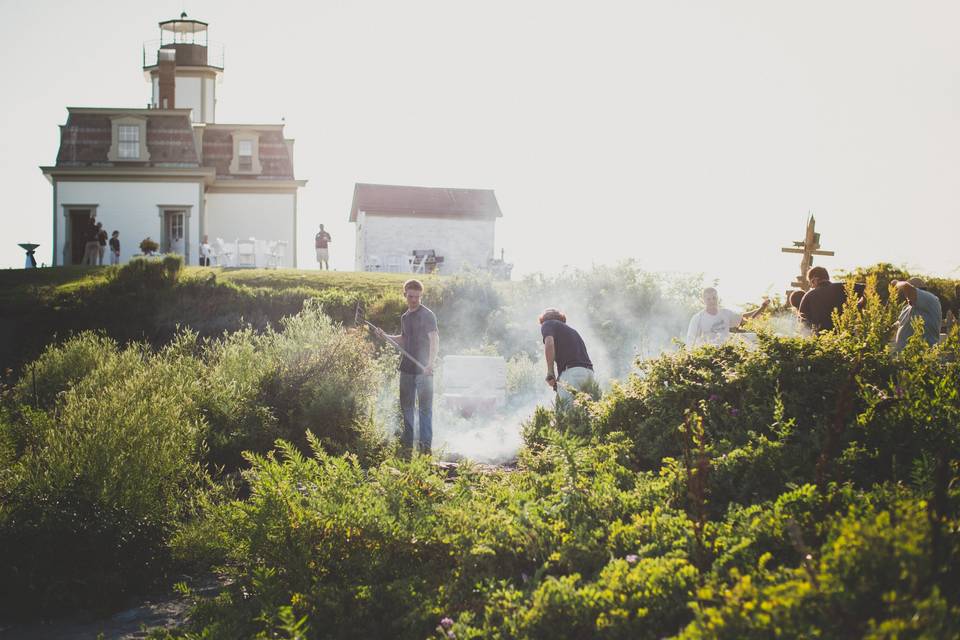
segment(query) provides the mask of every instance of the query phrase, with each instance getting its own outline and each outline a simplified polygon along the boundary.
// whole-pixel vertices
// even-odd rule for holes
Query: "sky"
[[[312,268],[312,236],[321,221],[332,234],[332,268],[346,271],[353,267],[354,229],[348,221],[354,182],[494,189],[504,215],[497,223],[496,242],[518,275],[634,260],[644,271],[702,273],[730,307],[783,291],[798,271],[799,257],[779,250],[802,237],[808,212],[815,215],[824,247],[837,253],[814,262],[836,270],[887,261],[930,275],[960,277],[960,118],[960,3],[949,1],[634,0],[578,2],[527,0],[341,0],[250,2],[242,0],[101,0],[96,3],[0,0],[0,185],[5,200],[0,268],[22,268],[21,241],[39,242],[38,260],[50,263],[52,189],[37,167],[54,164],[67,106],[143,107],[151,96],[141,68],[141,45],[159,37],[158,22],[186,13],[210,24],[210,40],[225,47],[225,73],[217,94],[218,123],[286,123],[286,136],[296,138],[295,172],[308,181],[299,198],[301,268]]]

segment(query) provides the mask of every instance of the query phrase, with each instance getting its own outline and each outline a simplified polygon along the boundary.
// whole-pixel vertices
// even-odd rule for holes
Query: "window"
[[[150,162],[150,153],[146,143],[148,118],[141,115],[129,114],[119,114],[111,117],[111,145],[106,158],[111,162]]]
[[[136,125],[120,125],[118,128],[118,157],[121,159],[138,159],[140,155],[140,127]]]
[[[253,167],[253,142],[249,140],[240,140],[238,144],[238,166],[241,171],[252,171]]]

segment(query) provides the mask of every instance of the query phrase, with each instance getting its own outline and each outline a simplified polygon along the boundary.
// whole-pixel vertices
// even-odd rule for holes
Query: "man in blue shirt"
[[[583,341],[578,332],[566,324],[566,316],[559,310],[549,307],[539,317],[544,345],[544,351],[547,368],[546,383],[556,390],[561,401],[568,401],[572,399],[571,389],[582,390],[594,380],[593,366]]]
[[[914,277],[907,281],[894,281],[890,283],[895,287],[899,297],[906,301],[898,320],[894,350],[899,351],[903,349],[914,332],[912,321],[919,316],[923,321],[923,337],[930,347],[939,343],[942,305],[936,295],[922,289],[924,282],[919,278]]]

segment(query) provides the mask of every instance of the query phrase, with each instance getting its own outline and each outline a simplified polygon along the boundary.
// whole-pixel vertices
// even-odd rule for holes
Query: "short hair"
[[[799,307],[805,292],[800,290],[795,290],[790,293],[788,299],[791,306],[795,308],[799,309]]]
[[[403,287],[404,293],[408,290],[414,290],[422,292],[424,288],[422,282],[416,279],[410,279],[405,282]]]
[[[112,233],[112,235],[118,235],[119,233],[119,231],[118,230],[114,230]]]
[[[922,278],[914,276],[908,279],[907,282],[912,285],[916,288],[920,289],[925,287],[925,282]]]
[[[539,323],[541,324],[548,320],[558,320],[566,324],[566,317],[563,312],[555,308],[548,308],[543,311],[539,317]]]
[[[707,292],[712,292],[718,295],[720,295],[715,287],[707,287],[701,290],[701,297],[707,294]]]
[[[810,268],[807,272],[806,276],[808,281],[814,277],[825,280],[829,281],[829,273],[824,267],[820,266],[816,266]]]

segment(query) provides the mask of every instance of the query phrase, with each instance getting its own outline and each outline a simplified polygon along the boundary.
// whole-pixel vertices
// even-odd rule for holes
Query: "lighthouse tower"
[[[152,87],[150,106],[155,109],[190,108],[192,122],[211,124],[215,122],[216,86],[223,73],[223,46],[208,42],[208,24],[198,20],[188,19],[186,13],[182,13],[179,19],[169,20],[159,23],[160,39],[145,43],[143,47],[143,70]]]

